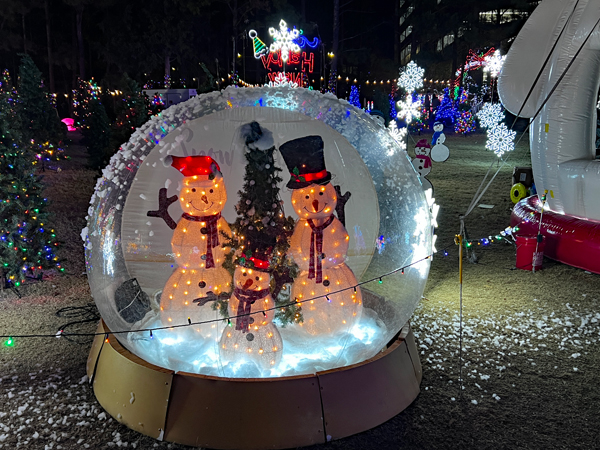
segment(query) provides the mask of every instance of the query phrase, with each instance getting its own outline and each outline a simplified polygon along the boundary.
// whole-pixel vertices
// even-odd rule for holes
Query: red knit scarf
[[[334,219],[334,215],[332,215],[321,225],[317,227],[311,219],[308,219],[308,223],[312,230],[311,235],[309,271],[308,279],[316,278],[316,283],[322,283],[322,266],[321,259],[323,244],[323,230],[331,224]],[[315,258],[316,260],[316,276],[315,273]],[[316,256],[315,254],[315,239],[316,241]]]
[[[416,155],[416,158],[421,159],[423,164],[423,168],[428,168],[432,167],[431,159],[429,156],[425,155]]]
[[[221,213],[209,216],[193,216],[183,212],[182,217],[183,218],[190,221],[201,222],[206,222],[207,235],[206,268],[211,268],[215,267],[212,249],[219,245],[219,237],[217,223],[221,217]]]
[[[270,289],[265,289],[256,291],[254,290],[246,290],[236,287],[234,290],[234,294],[239,301],[237,312],[236,325],[235,329],[243,331],[245,334],[249,329],[249,322],[251,309],[251,305],[257,300],[265,298],[270,293]]]

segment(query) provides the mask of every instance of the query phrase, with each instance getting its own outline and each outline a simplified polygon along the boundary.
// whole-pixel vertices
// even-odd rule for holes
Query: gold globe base
[[[101,321],[90,353],[87,364],[87,373],[98,401],[113,418],[134,430],[157,439],[186,445],[219,449],[279,449],[312,445],[346,437],[375,427],[395,416],[411,404],[419,393],[422,373],[414,336],[408,324],[401,330],[400,335],[384,350],[369,360],[353,365],[307,375],[276,378],[223,378],[171,371],[148,363],[125,349],[110,332],[105,323]]]

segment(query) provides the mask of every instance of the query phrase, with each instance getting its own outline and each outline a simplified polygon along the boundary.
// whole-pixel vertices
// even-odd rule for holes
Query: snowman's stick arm
[[[231,293],[221,293],[217,295],[211,291],[207,293],[207,296],[197,298],[192,301],[194,303],[198,303],[198,306],[203,306],[207,303],[211,301],[225,300],[229,300]]]
[[[173,203],[177,201],[178,197],[177,195],[167,198],[167,189],[162,187],[159,191],[159,210],[147,211],[147,216],[152,217],[158,217],[163,219],[167,225],[172,229],[176,228],[177,224],[171,217],[168,212],[168,207]]]
[[[338,184],[334,186],[337,194],[337,199],[336,212],[338,218],[345,228],[345,205],[348,201],[351,196],[351,192],[346,192],[343,196],[341,193],[341,188]]]

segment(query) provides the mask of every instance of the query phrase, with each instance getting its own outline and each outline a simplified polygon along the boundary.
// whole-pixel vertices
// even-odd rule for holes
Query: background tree
[[[79,127],[84,138],[83,143],[86,147],[89,155],[89,166],[99,170],[107,165],[110,155],[110,144],[111,128],[109,119],[105,109],[99,97],[99,87],[92,81],[87,82],[80,79],[78,87],[74,94],[74,108],[76,125]]]
[[[16,112],[21,122],[21,131],[25,140],[32,141],[37,151],[41,156],[42,161],[52,158],[56,159],[59,151],[59,146],[65,135],[65,126],[60,120],[58,113],[52,102],[52,98],[43,84],[41,73],[29,55],[23,54],[19,71],[18,102]]]
[[[124,74],[121,80],[120,87],[123,94],[116,108],[117,117],[112,127],[111,148],[108,157],[112,156],[122,144],[128,141],[132,133],[149,119],[145,98],[138,83],[126,74]]]
[[[17,287],[29,276],[41,277],[43,270],[56,268],[62,270],[54,253],[57,243],[55,239],[54,230],[48,229],[46,202],[42,194],[43,186],[35,172],[35,154],[21,133],[22,124],[17,118],[18,102],[7,71],[3,74],[0,90],[0,261],[0,272],[2,287]]]

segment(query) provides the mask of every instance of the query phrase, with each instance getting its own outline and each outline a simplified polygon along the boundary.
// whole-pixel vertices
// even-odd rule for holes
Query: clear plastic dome
[[[334,96],[303,89],[269,87],[261,88],[232,88],[199,96],[169,108],[138,129],[113,158],[96,185],[84,234],[88,276],[92,294],[105,323],[125,347],[148,362],[177,371],[232,377],[268,377],[307,374],[362,362],[380,352],[408,321],[422,296],[429,270],[432,245],[432,222],[429,206],[418,177],[405,151],[401,150],[390,134],[365,112]],[[302,321],[281,324],[275,316],[270,295],[243,305],[232,295],[226,311],[219,311],[210,301],[242,288],[238,269],[233,276],[221,266],[222,242],[210,251],[217,267],[207,268],[204,235],[177,237],[186,231],[178,225],[186,204],[184,190],[190,180],[167,162],[167,157],[209,155],[220,167],[219,179],[210,181],[219,197],[220,230],[225,230],[234,220],[246,163],[240,127],[253,121],[272,134],[276,148],[289,141],[306,136],[319,136],[323,139],[326,168],[332,175],[331,185],[340,187],[341,194],[352,193],[345,206],[345,230],[336,222],[323,233],[324,258],[321,266],[323,281],[316,283],[301,262],[299,275],[292,284],[285,285],[278,299],[287,295],[290,305],[301,306]],[[289,172],[280,152],[275,152],[275,164],[283,170],[280,192],[285,214],[298,218],[292,199],[304,198],[286,187]],[[289,252],[298,262],[307,252],[314,235],[294,238]],[[148,211],[159,211],[159,192],[173,199],[167,210],[173,225]],[[236,321],[240,311],[251,314],[245,331],[240,336]],[[255,283],[268,285],[270,273],[264,271]],[[187,260],[179,254],[181,244],[190,251]]]

